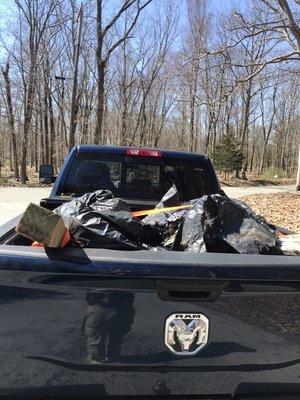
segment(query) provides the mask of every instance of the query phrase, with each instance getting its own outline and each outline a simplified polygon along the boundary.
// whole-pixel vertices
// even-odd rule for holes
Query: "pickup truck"
[[[0,357],[1,361],[0,398],[71,398],[196,399],[300,399],[300,339],[300,257],[156,251],[131,251],[79,248],[49,249],[31,247],[29,240],[17,234],[14,229],[20,216],[0,227]],[[129,203],[134,211],[153,207],[174,182],[179,186],[186,201],[207,194],[220,192],[219,184],[209,159],[203,156],[187,153],[148,149],[98,146],[78,146],[70,152],[57,178],[53,177],[53,169],[49,166],[41,166],[41,178],[55,181],[49,198],[40,200],[42,206],[52,209],[76,196],[98,189],[109,189]]]

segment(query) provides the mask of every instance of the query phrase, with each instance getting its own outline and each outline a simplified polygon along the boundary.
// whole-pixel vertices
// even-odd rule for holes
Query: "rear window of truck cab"
[[[62,189],[62,192],[76,195],[101,189],[106,189],[110,190],[118,197],[137,199],[159,200],[174,183],[182,194],[183,200],[188,200],[200,197],[205,194],[209,194],[214,192],[207,173],[207,165],[204,163],[192,161],[168,158],[146,157],[140,157],[123,155],[105,154],[89,154],[79,153],[73,161]]]

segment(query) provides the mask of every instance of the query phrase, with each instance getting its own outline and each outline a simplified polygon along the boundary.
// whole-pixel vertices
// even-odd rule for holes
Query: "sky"
[[[12,13],[11,9],[14,4],[14,0],[0,0],[0,64],[2,59],[6,57],[5,51],[1,43],[4,41],[7,43],[9,39],[7,35],[7,24],[9,25],[11,21]],[[208,0],[209,7],[211,11],[215,11],[218,13],[227,12],[235,6],[235,5],[240,7],[243,3],[246,4],[249,0]],[[168,0],[175,3],[180,7],[179,27],[180,25],[184,30],[186,23],[185,4],[185,0]],[[144,17],[146,18],[151,16],[151,13],[155,14],[159,8],[159,4],[161,0],[153,0],[151,7],[147,12]],[[112,6],[116,4],[116,0],[107,0],[107,11],[114,8]],[[84,5],[86,0],[82,0]],[[119,0],[120,4],[122,0]],[[80,0],[78,0],[79,4]]]

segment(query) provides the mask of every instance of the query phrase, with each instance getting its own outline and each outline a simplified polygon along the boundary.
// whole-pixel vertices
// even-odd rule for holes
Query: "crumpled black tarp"
[[[225,196],[219,194],[207,195],[189,202],[193,206],[185,210],[171,211],[147,216],[143,222],[157,228],[163,238],[161,245],[169,250],[203,252],[216,252],[250,254],[281,254],[276,242],[275,227],[267,223],[263,218],[256,215],[245,203],[232,200]],[[171,189],[166,193],[159,205],[161,207],[166,204],[174,206],[178,195],[174,184]]]
[[[172,249],[173,242],[179,225],[182,221],[184,215],[186,211],[184,208],[180,210],[174,211],[162,212],[155,214],[147,216],[143,219],[143,224],[148,225],[157,229],[163,239],[161,245],[167,249]],[[157,209],[167,207],[171,207],[176,206],[180,204],[179,199],[179,195],[175,183],[172,186],[157,205],[155,208]]]
[[[216,252],[250,254],[281,254],[280,250],[276,247],[276,238],[275,231],[263,219],[259,217],[247,206],[219,194],[212,194],[192,201],[193,207],[186,211],[175,241],[178,250],[184,251],[205,252]]]
[[[225,196],[219,194],[207,195],[189,202],[192,207],[175,211],[163,212],[148,216],[142,220],[132,216],[128,204],[120,198],[114,198],[113,193],[107,190],[100,190],[84,195],[60,206],[54,211],[62,216],[66,226],[70,231],[73,240],[83,247],[117,249],[130,249],[169,250],[201,252],[216,252],[250,254],[282,254],[277,245],[277,240],[274,226],[270,225],[262,218],[258,216],[244,203],[232,200]],[[174,184],[156,207],[158,208],[178,205],[178,193]]]
[[[63,218],[65,225],[69,230],[73,240],[83,247],[117,249],[141,249],[159,245],[162,239],[158,230],[148,225],[144,225],[139,219],[132,216],[129,206],[122,199],[114,198],[113,193],[107,190],[99,190],[93,193],[89,193],[64,204],[54,211]]]
[[[168,190],[160,201],[156,206],[155,208],[161,208],[177,206],[180,204],[180,196],[178,192],[177,188],[175,184],[173,184],[169,190]]]

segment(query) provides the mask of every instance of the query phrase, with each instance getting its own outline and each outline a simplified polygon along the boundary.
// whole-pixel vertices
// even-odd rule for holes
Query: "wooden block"
[[[61,217],[53,212],[32,203],[30,203],[18,224],[16,228],[16,232],[23,235],[32,240],[37,242],[42,243],[46,246],[55,248],[60,246],[60,244],[66,232],[66,228]]]

